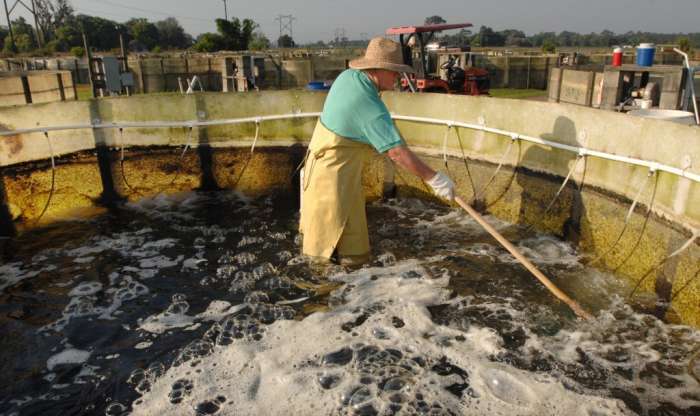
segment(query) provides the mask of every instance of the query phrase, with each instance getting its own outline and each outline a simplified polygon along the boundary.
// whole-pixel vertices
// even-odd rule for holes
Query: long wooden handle
[[[455,201],[472,217],[507,250],[536,277],[552,294],[565,303],[579,316],[585,319],[591,319],[592,315],[579,306],[576,302],[563,292],[555,285],[530,261],[511,243],[501,234],[495,229],[473,208],[459,197],[455,197]]]

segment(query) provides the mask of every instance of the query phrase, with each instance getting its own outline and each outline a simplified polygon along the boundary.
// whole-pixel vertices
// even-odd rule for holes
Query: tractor
[[[421,26],[405,26],[389,28],[386,32],[387,35],[398,35],[403,52],[404,61],[415,69],[416,73],[409,76],[404,74],[400,84],[403,91],[430,92],[470,95],[488,95],[490,87],[488,72],[481,68],[473,67],[473,56],[469,46],[450,47],[434,42],[435,33],[447,30],[471,27],[472,23],[461,23],[459,24],[440,24]],[[446,60],[438,65],[441,57],[446,57]]]

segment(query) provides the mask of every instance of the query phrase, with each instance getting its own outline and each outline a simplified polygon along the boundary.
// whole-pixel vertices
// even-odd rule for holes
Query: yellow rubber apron
[[[329,130],[319,121],[316,126],[311,140],[305,165],[302,186],[303,192],[300,223],[300,231],[303,235],[303,254],[310,256],[328,259],[336,249],[340,257],[354,258],[368,256],[370,251],[366,219],[364,191],[362,185],[362,168],[372,154],[371,146],[339,136]]]

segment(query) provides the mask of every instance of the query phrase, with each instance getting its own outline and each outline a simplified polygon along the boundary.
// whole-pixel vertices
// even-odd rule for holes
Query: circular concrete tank
[[[589,413],[664,410],[660,395],[674,395],[674,411],[690,411],[698,406],[688,370],[700,320],[699,246],[692,233],[700,224],[700,187],[695,159],[700,157],[700,132],[692,127],[567,105],[476,97],[389,93],[382,95],[408,144],[435,168],[449,172],[464,199],[476,198],[496,225],[583,302],[600,312],[595,322],[578,322],[546,295],[536,296],[540,288],[456,210],[441,205],[422,183],[378,156],[366,167],[363,178],[370,210],[373,244],[383,250],[369,269],[334,271],[336,281],[326,282],[294,256],[294,204],[298,191],[297,168],[326,97],[320,92],[282,91],[261,93],[142,96],[0,109],[0,138],[3,249],[63,222],[90,217],[109,231],[82,242],[66,241],[66,250],[46,251],[46,256],[81,271],[37,293],[37,297],[69,290],[77,300],[68,320],[45,323],[48,330],[72,334],[41,363],[41,382],[68,386],[68,398],[74,396],[72,382],[102,377],[119,379],[122,370],[103,375],[110,362],[132,365],[123,380],[139,395],[106,389],[114,398],[97,406],[108,414],[170,412],[175,414],[216,409],[222,414],[274,413],[282,408],[296,414],[312,405],[347,412],[389,409],[391,402],[418,409],[430,398],[442,409],[482,408],[533,414]],[[73,310],[85,310],[85,328],[115,319],[130,328],[109,336],[107,344],[129,344],[129,351],[92,346],[69,328]],[[86,267],[107,248],[128,254],[148,252],[148,257],[103,273]],[[157,311],[127,325],[110,309],[125,291],[126,316],[151,297],[158,300]],[[23,280],[7,287],[19,298],[34,272],[15,262],[0,266],[3,273],[24,273]],[[228,290],[203,303],[201,287],[228,279],[243,293]],[[566,369],[560,375],[586,394],[573,397],[557,377],[554,367]],[[683,380],[667,391],[656,380],[682,372]],[[30,313],[8,301],[7,323]],[[642,381],[626,390],[616,388],[630,371]],[[151,347],[170,357],[162,362],[147,354]],[[172,286],[158,268],[183,278]],[[290,207],[283,215],[274,209],[281,197]],[[93,226],[69,222],[77,235]],[[200,246],[217,254],[211,259],[197,255]],[[214,275],[200,275],[202,264],[212,264]],[[74,280],[97,273],[95,281],[76,284]],[[162,341],[180,337],[188,342],[172,346]],[[0,410],[17,409],[19,405],[0,402]],[[630,304],[662,319],[635,313]],[[621,299],[634,287],[635,297],[628,303]],[[161,300],[158,292],[169,290],[173,298]],[[249,282],[264,282],[265,286],[245,289]],[[635,386],[655,392],[638,396]],[[424,250],[430,259],[410,259]],[[281,251],[266,254],[264,244]],[[123,288],[118,276],[130,276]],[[254,202],[227,191],[240,191]],[[312,338],[318,349],[306,347]],[[42,269],[35,276],[53,273]]]

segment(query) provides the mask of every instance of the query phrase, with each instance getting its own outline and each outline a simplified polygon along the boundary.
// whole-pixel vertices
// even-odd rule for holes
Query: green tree
[[[283,48],[290,48],[295,46],[295,42],[291,36],[285,34],[278,38],[277,43],[278,47]]]
[[[82,39],[80,33],[83,32],[87,35],[90,47],[99,50],[105,51],[117,48],[119,47],[119,33],[128,33],[127,27],[114,21],[95,16],[81,15],[77,16],[75,29],[77,29],[78,37],[81,39],[77,42],[68,44],[71,46],[78,46],[82,45]]]
[[[69,19],[73,17],[74,10],[68,0],[34,0],[36,9],[37,21],[45,41],[56,39],[56,29],[65,24]]]
[[[240,50],[241,26],[241,21],[237,18],[233,17],[231,20],[219,19],[215,19],[217,30],[223,41],[222,49],[234,51],[235,50]]]
[[[251,40],[248,46],[250,50],[265,50],[270,48],[271,44],[269,39],[261,32],[254,32]]]
[[[9,30],[8,32],[7,28],[0,26],[0,50],[3,50],[4,48],[5,39],[9,34]]]
[[[62,45],[63,50],[69,50],[73,47],[79,46],[82,47],[82,43],[81,29],[77,19],[75,18],[70,18],[61,26],[55,30],[55,36],[60,45]]]
[[[179,23],[177,19],[171,17],[157,22],[155,23],[158,32],[159,44],[162,48],[185,49],[192,45],[192,37],[186,33],[184,29]]]
[[[222,36],[218,34],[214,33],[202,33],[197,39],[194,45],[193,44],[193,49],[198,52],[213,52],[218,51],[224,48],[224,40]]]
[[[479,44],[482,46],[504,46],[506,38],[500,32],[495,32],[491,27],[481,26],[479,32],[476,36],[477,36],[479,40]]]
[[[504,39],[504,46],[529,46],[531,45],[524,32],[518,30],[512,29],[509,29],[498,32]]]
[[[691,49],[690,40],[686,37],[682,37],[677,39],[676,43],[678,44],[678,48],[682,51],[687,53],[691,51],[692,47]]]
[[[32,26],[27,23],[23,16],[12,21],[12,32],[13,30],[16,51],[21,53],[25,52],[29,52],[33,50],[37,47],[36,38]],[[12,44],[9,35],[5,39],[3,51],[7,53],[13,53]]]
[[[75,46],[70,49],[71,56],[72,55],[78,58],[82,58],[85,54],[85,50],[83,47],[79,46]]]
[[[254,31],[259,26],[252,20],[247,18],[242,20],[233,16],[230,20],[216,19],[217,30],[223,39],[224,41],[224,49],[236,51],[249,49],[249,44],[252,39]]]
[[[448,22],[440,16],[438,15],[434,15],[432,16],[426,17],[424,21],[424,25],[429,25],[444,24]]]
[[[542,51],[545,53],[554,53],[556,50],[556,45],[554,41],[549,39],[545,39],[542,45]]]
[[[128,21],[125,24],[127,28],[129,37],[131,39],[129,43],[129,48],[137,50],[152,50],[159,42],[159,32],[157,26],[144,18],[133,18]]]

